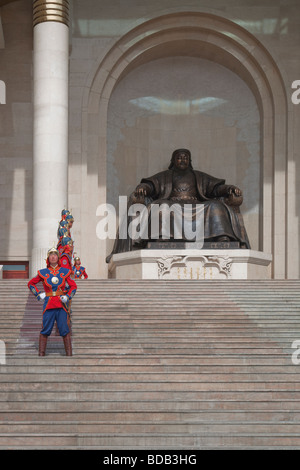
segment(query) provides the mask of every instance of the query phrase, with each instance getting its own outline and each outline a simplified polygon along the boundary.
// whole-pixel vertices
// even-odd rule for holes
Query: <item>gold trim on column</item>
[[[69,0],[34,0],[33,5],[33,26],[43,22],[54,21],[62,23],[69,26]]]

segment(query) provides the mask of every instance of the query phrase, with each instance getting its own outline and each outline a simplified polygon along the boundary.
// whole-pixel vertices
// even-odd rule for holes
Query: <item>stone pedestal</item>
[[[114,254],[109,264],[109,274],[110,278],[121,279],[176,279],[202,280],[221,279],[271,279],[271,267],[272,255],[252,250],[242,249],[225,250],[217,249],[204,249],[200,250],[190,249],[181,250],[171,249],[165,250],[159,249],[157,250],[146,249]]]

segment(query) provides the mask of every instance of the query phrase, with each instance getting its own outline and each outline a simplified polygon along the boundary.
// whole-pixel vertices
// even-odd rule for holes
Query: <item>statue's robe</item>
[[[169,204],[179,203],[184,204],[192,202],[204,205],[204,240],[213,240],[225,235],[232,239],[240,242],[240,246],[244,248],[251,248],[249,243],[242,216],[238,207],[233,207],[226,204],[225,198],[217,197],[216,190],[218,186],[225,184],[225,180],[216,178],[205,173],[195,170],[191,170],[195,177],[197,197],[197,201],[190,201],[184,200],[180,201],[172,199],[174,169],[169,169],[147,178],[142,179],[141,182],[150,185],[152,189],[151,196],[144,199],[150,213],[152,204]],[[106,258],[108,263],[113,254],[128,251],[137,248],[142,248],[138,244],[134,244],[130,237],[122,240],[117,236],[111,255]],[[129,226],[130,218],[129,216],[126,221],[122,221]],[[129,199],[129,205],[131,204]]]
[[[161,199],[163,200],[170,199],[173,187],[173,175],[174,171],[171,169],[169,170],[163,171],[151,177],[142,179],[141,183],[146,183],[150,182],[154,187],[154,193],[151,195],[152,199]],[[209,175],[205,173],[199,171],[191,170],[195,175],[197,191],[198,195],[199,201],[204,202],[216,197],[214,193],[215,188],[220,185],[225,184],[225,180],[216,178]]]

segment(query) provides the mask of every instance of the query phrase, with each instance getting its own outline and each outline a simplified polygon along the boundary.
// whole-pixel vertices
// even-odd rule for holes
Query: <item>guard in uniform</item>
[[[57,235],[58,238],[57,249],[59,251],[61,259],[61,266],[70,269],[72,272],[72,276],[73,278],[72,261],[73,255],[74,243],[71,236],[71,229],[73,225],[74,221],[74,217],[72,215],[68,210],[65,209],[61,211],[61,216],[62,218],[59,224]]]
[[[72,265],[73,245],[73,240],[68,236],[63,236],[60,243],[59,244],[57,249],[60,255],[60,260],[61,266],[68,269],[72,271]]]
[[[66,209],[63,209],[61,212],[61,221],[63,221],[67,218],[65,217],[70,214],[70,211]]]
[[[73,271],[75,280],[76,279],[82,279],[83,277],[87,280],[88,276],[86,272],[85,267],[81,266],[81,261],[79,257],[77,255],[74,259]]]
[[[62,221],[61,221],[58,228],[57,235],[58,241],[57,247],[58,249],[61,244],[63,236],[68,236],[68,227],[67,229],[68,223],[64,220]]]
[[[71,332],[69,326],[69,303],[76,292],[77,286],[73,279],[71,279],[72,270],[61,267],[59,252],[55,247],[48,251],[47,258],[47,268],[39,270],[36,276],[28,282],[28,287],[38,300],[44,300],[43,309],[43,315],[42,328],[39,339],[39,356],[45,356],[48,336],[51,334],[55,321],[58,327],[59,333],[63,338],[65,350],[67,356],[72,356]],[[40,292],[37,287],[39,282],[43,282],[44,292]]]
[[[67,223],[68,232],[68,236],[71,237],[71,230],[73,226],[74,220],[74,218],[71,213],[70,213],[66,215],[65,220]]]

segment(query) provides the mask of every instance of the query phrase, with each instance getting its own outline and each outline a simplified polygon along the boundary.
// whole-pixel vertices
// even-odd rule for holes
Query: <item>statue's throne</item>
[[[250,243],[248,238],[240,208],[243,202],[243,195],[238,196],[232,192],[228,197],[216,197],[215,199],[220,201],[231,209],[235,214],[239,222],[242,234],[242,238],[247,242],[242,244],[238,241],[226,240],[218,241],[216,240],[204,241],[202,248],[213,249],[250,249]],[[192,248],[194,242],[186,242],[183,240],[163,240],[156,239],[138,243],[134,246],[131,246],[130,249],[137,249],[146,248],[150,249],[175,248],[181,249],[187,247]],[[153,202],[152,198],[146,197],[143,199],[137,197],[134,191],[129,195],[129,206],[136,204],[143,204],[147,206]],[[197,250],[197,245],[194,246]]]
[[[191,279],[195,280],[216,279],[263,279],[271,277],[270,268],[272,256],[261,252],[252,250],[248,247],[242,246],[236,241],[223,242],[213,241],[204,242],[200,250],[197,246],[197,242],[150,240],[143,246],[132,246],[132,240],[128,239],[118,252],[111,254],[107,260],[109,264],[109,277],[119,279]],[[244,198],[231,193],[227,198],[222,197],[218,199],[232,209],[240,222],[240,226],[244,231],[244,225],[240,207]],[[129,206],[136,203],[143,203],[147,206],[152,200],[146,197],[144,201],[136,198],[135,193],[132,193],[129,198]],[[243,232],[244,239],[248,240],[246,232]]]

